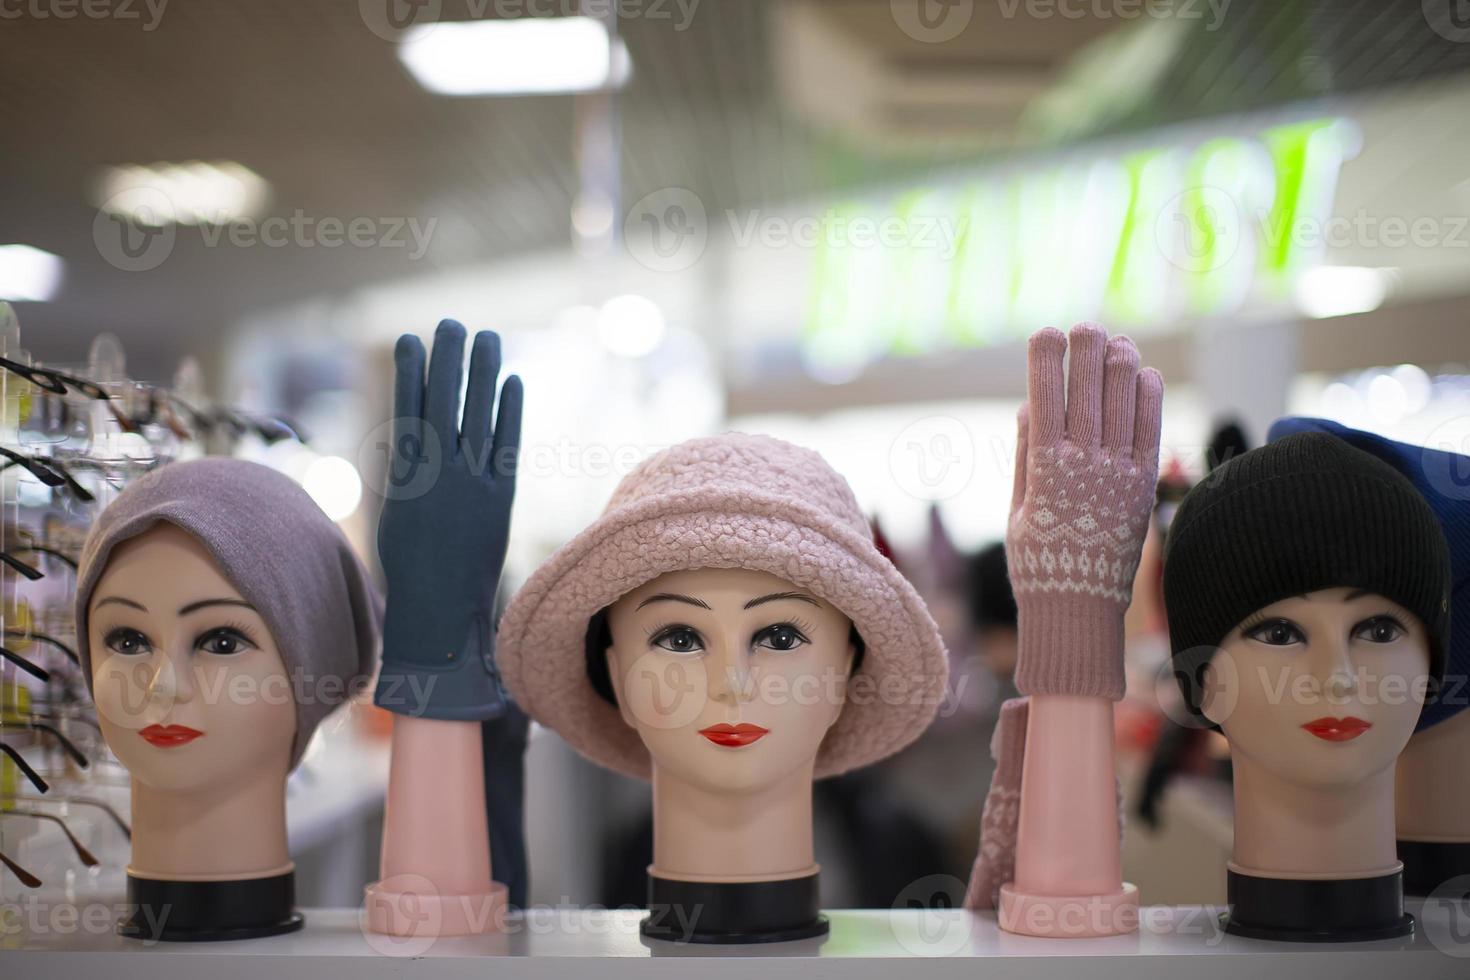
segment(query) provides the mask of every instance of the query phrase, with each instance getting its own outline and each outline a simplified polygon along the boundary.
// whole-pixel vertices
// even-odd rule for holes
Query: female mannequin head
[[[1171,528],[1165,551],[1164,588],[1175,667],[1188,707],[1226,733],[1234,762],[1235,832],[1231,884],[1288,879],[1386,881],[1397,873],[1394,855],[1393,766],[1416,725],[1430,684],[1443,674],[1448,625],[1449,563],[1445,537],[1423,498],[1390,466],[1332,436],[1308,432],[1284,438],[1224,463],[1185,497]],[[1336,899],[1319,896],[1287,904],[1309,919],[1313,905],[1327,910]],[[1382,928],[1402,928],[1401,911],[1386,899]],[[1273,928],[1257,902],[1262,935]],[[1336,936],[1341,923],[1327,922],[1319,931]],[[1381,891],[1396,894],[1396,878]]]
[[[118,546],[98,581],[90,603],[89,634],[93,693],[104,738],[131,775],[142,784],[172,792],[206,792],[254,781],[249,774],[272,771],[283,778],[289,766],[297,728],[296,709],[286,668],[274,639],[259,611],[244,598],[197,540],[174,525],[160,525]]]
[[[1236,760],[1247,760],[1291,784],[1324,789],[1349,787],[1391,769],[1413,730],[1425,697],[1430,668],[1429,637],[1420,618],[1391,600],[1363,589],[1336,587],[1281,599],[1258,610],[1222,639],[1219,650],[1206,667],[1202,713],[1225,732]]]
[[[366,683],[373,661],[382,606],[363,569],[340,532],[301,487],[286,477],[257,463],[213,458],[169,464],[128,486],[101,515],[88,536],[79,567],[76,611],[79,649],[106,742],[133,776],[133,873],[147,878],[235,879],[289,869],[284,826],[284,787],[287,773],[299,762],[319,722]]]
[[[711,790],[733,792],[756,790],[798,774],[809,783],[822,741],[841,713],[854,660],[860,645],[849,619],[830,603],[767,572],[743,569],[701,569],[666,573],[618,599],[607,611],[606,673],[623,721],[635,729],[658,770]]]

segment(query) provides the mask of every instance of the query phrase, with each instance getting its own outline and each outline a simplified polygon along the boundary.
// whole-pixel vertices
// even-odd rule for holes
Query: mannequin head
[[[1421,620],[1398,604],[1366,590],[1337,587],[1286,598],[1263,607],[1230,631],[1205,669],[1201,710],[1230,740],[1232,755],[1279,777],[1285,783],[1324,789],[1347,788],[1391,768],[1413,731],[1423,703],[1430,669],[1429,638]]]
[[[104,510],[89,533],[79,566],[76,605],[77,636],[84,675],[98,702],[101,716],[120,738],[107,740],[126,764],[138,746],[156,748],[137,735],[170,700],[177,710],[221,712],[214,724],[244,723],[248,708],[249,738],[234,751],[275,753],[280,738],[288,743],[284,772],[298,764],[318,724],[362,687],[373,670],[382,605],[365,571],[338,528],[303,489],[286,476],[259,464],[233,459],[207,458],[168,464],[132,483]],[[227,738],[207,736],[162,750],[170,762],[225,751]],[[194,649],[202,634],[184,635],[208,621],[212,628],[234,626],[253,648],[236,653],[240,638],[218,639],[207,649]],[[150,640],[150,653],[136,654],[131,629]],[[193,602],[231,600],[189,610]]]
[[[700,569],[665,573],[622,597],[607,609],[607,673],[623,722],[635,729],[651,757],[654,768],[711,791],[750,792],[802,773],[809,781],[822,740],[841,714],[849,678],[861,644],[846,616],[824,599],[766,572],[742,569]]]
[[[297,726],[295,702],[285,665],[262,615],[232,584],[199,541],[174,525],[162,524],[117,546],[91,595],[88,622],[93,691],[104,738],[137,782],[161,791],[200,792],[252,782],[255,775],[276,772],[283,781],[290,765]]]

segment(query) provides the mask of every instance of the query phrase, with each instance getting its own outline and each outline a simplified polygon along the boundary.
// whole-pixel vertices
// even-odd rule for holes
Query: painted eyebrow
[[[815,606],[820,605],[814,597],[800,592],[788,591],[769,594],[752,599],[746,603],[743,608],[747,610],[759,605],[769,602],[783,600],[795,600],[807,602]]]
[[[686,595],[673,593],[660,593],[648,597],[638,604],[638,610],[652,603],[663,601],[669,601],[680,602],[696,606],[708,610],[712,608],[706,602],[700,599]]]
[[[219,605],[225,605],[242,607],[252,611],[256,611],[252,604],[244,600],[227,598],[218,598],[216,599],[207,599],[188,604],[178,610],[178,615],[183,616],[202,608]]]
[[[148,612],[147,608],[143,605],[133,600],[121,597],[113,596],[109,596],[98,601],[95,608],[99,608],[110,603],[122,605],[139,610],[139,611]]]

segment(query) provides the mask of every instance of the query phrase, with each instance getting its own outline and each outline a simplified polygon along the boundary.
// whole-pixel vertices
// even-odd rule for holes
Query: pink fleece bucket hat
[[[632,777],[650,779],[650,759],[637,733],[623,722],[616,707],[596,692],[585,669],[588,620],[617,599],[664,573],[705,568],[741,568],[772,573],[829,601],[852,621],[866,648],[861,665],[849,681],[847,703],[821,746],[815,765],[818,779],[873,763],[903,748],[921,734],[937,712],[947,681],[947,655],[937,627],[914,588],[878,550],[849,485],[816,453],[770,437],[731,433],[688,441],[646,459],[620,483],[602,516],[543,563],[509,604],[499,630],[496,660],[513,697],[532,718],[554,730],[590,761]]]

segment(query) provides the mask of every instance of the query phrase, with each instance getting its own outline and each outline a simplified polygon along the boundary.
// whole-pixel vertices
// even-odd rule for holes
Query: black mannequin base
[[[1407,895],[1428,896],[1450,879],[1470,875],[1470,843],[1442,843],[1399,840],[1397,844],[1398,857],[1404,864],[1404,890]],[[1450,897],[1466,897],[1462,894]]]
[[[1260,877],[1229,871],[1228,876],[1228,897],[1230,912],[1221,917],[1227,933],[1249,938],[1293,942],[1360,942],[1412,936],[1415,919],[1403,911],[1402,872],[1369,878],[1316,880]]]
[[[301,930],[305,919],[294,909],[294,871],[276,876],[247,880],[191,881],[151,879],[127,875],[127,898],[131,911],[116,929],[121,936],[152,942],[213,942],[265,937]]]
[[[825,936],[829,929],[828,920],[819,913],[818,874],[804,877],[760,882],[723,883],[686,881],[650,876],[648,891],[649,914],[639,929],[645,938],[683,943],[722,944],[747,944],[781,942]]]

